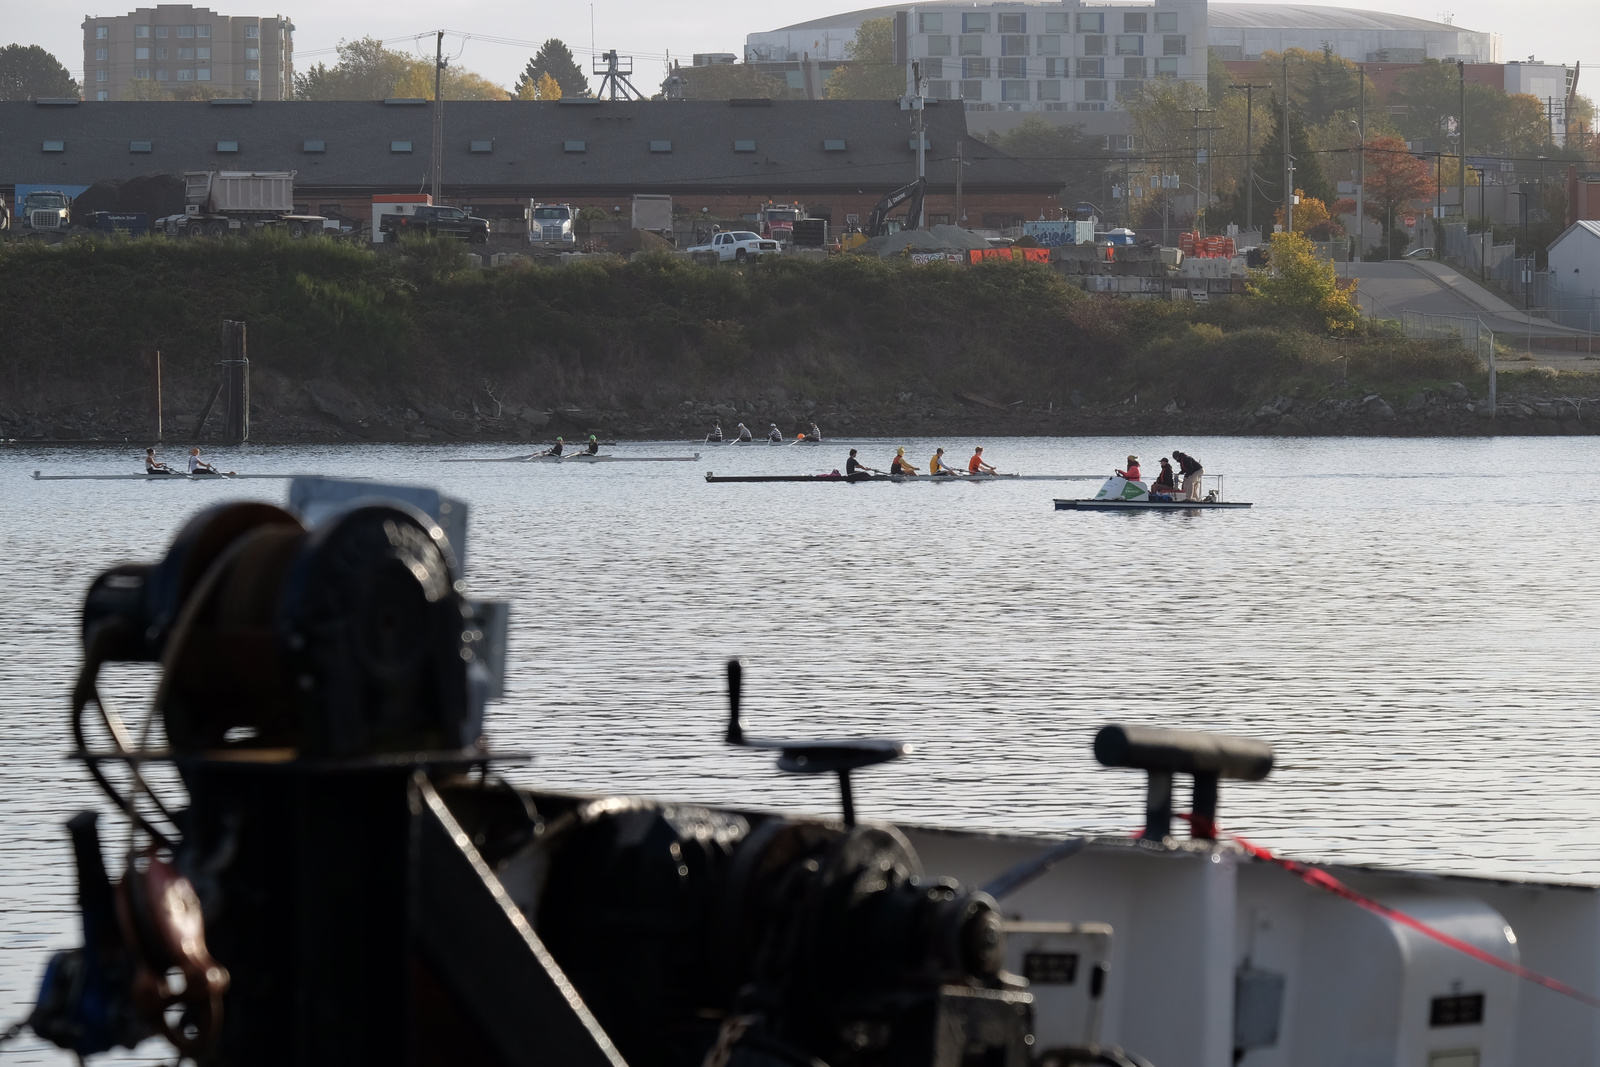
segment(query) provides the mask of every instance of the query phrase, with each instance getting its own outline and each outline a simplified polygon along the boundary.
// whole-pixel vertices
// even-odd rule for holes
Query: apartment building
[[[85,18],[82,24],[84,39],[84,98],[92,102],[126,99],[128,83],[135,80],[152,81],[181,97],[186,89],[210,89],[206,94],[269,101],[293,98],[293,23],[284,16],[230,16],[185,4],[160,4],[151,8],[140,8],[127,15]]]
[[[932,3],[865,9],[746,36],[745,60],[758,65],[843,60],[845,46],[867,18],[889,18],[894,20],[896,59],[906,62],[909,87],[912,60],[919,64],[927,96],[960,104],[974,133],[1004,130],[1032,114],[1045,113],[1053,121],[1081,126],[1113,147],[1126,147],[1132,123],[1121,103],[1151,79],[1171,77],[1205,86],[1207,66],[1207,0],[1147,0],[1113,4],[1063,0]]]
[[[1160,3],[1127,5],[991,3],[982,5],[939,3],[912,6],[896,16],[907,59],[920,65],[928,97],[962,102],[967,111],[1036,112],[1102,112],[1114,109],[1151,79],[1189,80],[1204,86],[1206,74],[1206,4],[1164,0]]]

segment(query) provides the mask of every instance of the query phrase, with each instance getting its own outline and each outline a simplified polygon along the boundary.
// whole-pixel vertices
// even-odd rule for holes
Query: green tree
[[[559,39],[551,38],[544,42],[526,65],[513,88],[513,94],[522,99],[529,99],[524,94],[524,86],[531,86],[536,93],[541,75],[549,74],[561,89],[559,98],[586,98],[594,95],[590,83],[569,47]]]
[[[332,68],[320,62],[295,76],[295,95],[299,100],[379,100],[397,96],[396,88],[411,72],[416,62],[426,63],[431,68],[431,62],[391,51],[378,38],[367,37],[351,41],[340,41],[337,47],[338,61]]]
[[[675,63],[672,72],[662,84],[662,96],[690,100],[771,99],[799,98],[803,94],[789,86],[786,82],[746,64],[732,63],[682,68]]]
[[[1354,64],[1336,55],[1331,45],[1325,43],[1322,52],[1315,60],[1305,63],[1305,84],[1299,107],[1306,123],[1313,126],[1324,124],[1339,113],[1358,110],[1360,100],[1360,73]]]
[[[169,101],[175,99],[164,84],[152,79],[132,79],[119,91],[119,99],[127,101]]]
[[[863,20],[855,36],[845,49],[848,62],[835,67],[824,86],[827,99],[898,99],[907,93],[907,78],[905,65],[895,60],[893,20],[888,17]]]
[[[1081,126],[1054,124],[1036,116],[1029,116],[1016,126],[1003,133],[993,133],[987,139],[989,143],[1036,169],[1052,176],[1063,184],[1059,199],[1063,202],[1084,200],[1097,203],[1104,199],[1106,188],[1116,180],[1108,174],[1113,160],[1101,137],[1086,135]]]
[[[1229,94],[1229,87],[1233,82],[1232,76],[1216,49],[1207,49],[1207,94],[1211,107],[1220,106]]]
[[[1327,177],[1320,157],[1310,142],[1307,129],[1291,108],[1288,117],[1290,150],[1294,163],[1294,188],[1302,190],[1304,194],[1327,203],[1333,203],[1336,198],[1336,187]],[[1284,144],[1284,120],[1283,109],[1280,103],[1273,118],[1273,128],[1257,153],[1255,171],[1259,219],[1262,215],[1260,205],[1264,198],[1270,208],[1283,202]]]
[[[1347,293],[1339,288],[1333,262],[1317,257],[1309,239],[1299,231],[1272,234],[1268,239],[1269,268],[1252,272],[1246,292],[1251,299],[1270,305],[1272,311],[1293,316],[1332,332],[1352,330],[1360,318],[1360,313]]]
[[[172,88],[170,95],[171,99],[183,101],[207,101],[232,96],[237,90],[211,84],[201,83],[182,83]]]
[[[56,57],[37,45],[10,44],[0,48],[0,100],[18,101],[44,97],[79,97],[79,87]]]

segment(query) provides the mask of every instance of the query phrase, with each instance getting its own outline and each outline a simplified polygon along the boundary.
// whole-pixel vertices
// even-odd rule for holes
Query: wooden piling
[[[246,348],[246,326],[244,322],[228,320],[223,323],[224,352],[223,356],[225,404],[224,439],[231,444],[243,444],[249,437],[249,366]]]
[[[154,439],[159,444],[163,439],[161,360],[160,350],[146,352],[146,359],[151,373],[151,412],[153,419]]]

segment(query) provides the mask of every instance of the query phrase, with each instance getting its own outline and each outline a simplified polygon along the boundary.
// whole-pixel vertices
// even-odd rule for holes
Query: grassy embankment
[[[460,245],[421,241],[391,255],[329,242],[260,237],[227,241],[101,240],[54,247],[0,246],[0,434],[57,412],[144,410],[137,395],[107,396],[147,383],[140,351],[162,350],[170,411],[192,413],[213,382],[222,319],[246,320],[258,399],[271,415],[319,417],[300,383],[330,380],[371,410],[438,402],[457,412],[568,406],[626,414],[634,423],[700,417],[707,405],[760,397],[762,418],[801,417],[809,411],[853,411],[860,429],[914,409],[936,415],[956,390],[1021,404],[1018,413],[1159,410],[1175,399],[1185,414],[1227,429],[1265,400],[1379,392],[1390,398],[1458,380],[1480,395],[1483,377],[1474,360],[1449,343],[1412,343],[1386,329],[1365,325],[1334,339],[1317,323],[1251,298],[1200,306],[1088,297],[1040,266],[923,267],[845,256],[819,263],[777,259],[742,270],[705,268],[672,259],[548,268],[467,269]],[[272,431],[258,411],[257,434]]]

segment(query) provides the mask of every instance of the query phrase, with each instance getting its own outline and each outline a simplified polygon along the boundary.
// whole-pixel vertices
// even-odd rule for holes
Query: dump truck
[[[17,213],[19,229],[38,233],[55,232],[65,233],[71,225],[71,199],[62,192],[50,190],[27,192]]]
[[[293,198],[294,171],[272,172],[202,171],[184,173],[185,191],[185,214],[159,220],[168,234],[220,236],[266,226],[286,226],[291,237],[300,238],[321,234],[329,221],[324,216],[295,214]]]
[[[796,221],[809,219],[805,207],[797,202],[785,203],[775,203],[769,200],[762,210],[761,236],[778,242],[783,245],[793,244]]]

